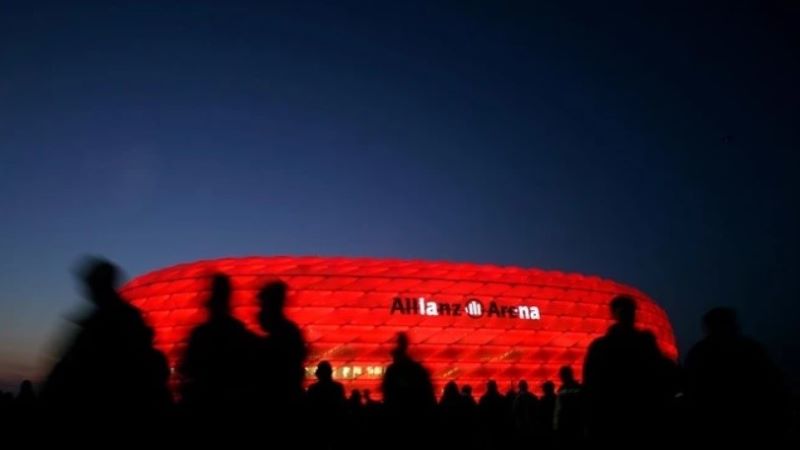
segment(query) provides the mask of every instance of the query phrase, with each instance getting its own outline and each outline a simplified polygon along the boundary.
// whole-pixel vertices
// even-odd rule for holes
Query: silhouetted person
[[[527,381],[521,380],[518,384],[518,391],[512,407],[512,415],[519,445],[531,441],[535,435],[538,416],[538,398],[529,389]]]
[[[460,448],[477,448],[480,441],[480,432],[478,424],[478,404],[473,395],[473,389],[471,385],[467,384],[462,386],[461,393],[463,416],[461,427],[464,430],[460,433],[464,440]]]
[[[76,322],[80,329],[47,378],[42,390],[42,399],[52,416],[60,421],[83,420],[94,423],[115,422],[123,426],[132,427],[136,424],[161,418],[172,401],[167,386],[169,372],[165,357],[153,348],[153,332],[145,323],[139,311],[123,300],[117,292],[119,274],[115,266],[105,260],[90,260],[81,271],[81,277],[93,308]]]
[[[537,407],[537,438],[540,443],[542,448],[552,448],[554,440],[554,433],[553,428],[554,416],[557,398],[555,391],[555,384],[551,381],[547,381],[542,384],[542,395],[539,400]]]
[[[307,355],[307,351],[301,331],[297,325],[286,317],[284,311],[288,287],[282,281],[270,282],[259,291],[258,296],[261,308],[258,316],[260,325],[267,335],[263,341],[260,372],[264,378],[265,394],[264,398],[266,411],[276,428],[281,428],[281,424],[294,421],[299,413],[304,394],[303,381],[305,373],[304,364]]]
[[[479,401],[479,418],[485,434],[484,441],[484,447],[491,449],[505,448],[507,435],[508,423],[510,416],[510,410],[507,406],[506,400],[499,391],[496,381],[490,379],[487,383],[486,391]]]
[[[426,436],[432,433],[432,427],[435,416],[436,401],[429,373],[421,364],[411,358],[408,352],[408,337],[403,333],[399,333],[397,337],[397,344],[392,353],[393,360],[386,370],[382,382],[382,390],[384,397],[385,414],[389,431],[392,435],[390,444],[398,448],[403,448],[421,441]],[[414,422],[414,426],[406,425]]]
[[[6,412],[12,407],[13,397],[7,397],[6,395],[7,393],[2,390],[0,390],[0,413],[4,413]]]
[[[333,369],[328,361],[321,361],[316,368],[315,374],[317,381],[309,387],[307,395],[308,409],[315,431],[311,438],[314,443],[313,448],[340,448],[343,444],[343,436],[347,411],[345,392],[342,384],[333,380]]]
[[[382,414],[382,403],[372,398],[371,389],[364,389],[363,394],[364,412],[367,417],[368,421],[375,422],[378,417]]]
[[[559,449],[573,449],[578,448],[582,445],[583,429],[583,407],[581,395],[581,386],[575,378],[572,368],[568,366],[565,366],[560,369],[559,374],[561,381],[561,386],[559,387],[554,416],[554,426]]]
[[[473,390],[472,385],[466,384],[462,386],[461,393],[464,404],[465,409],[469,418],[475,417],[475,420],[477,420],[478,409],[478,404],[473,394]]]
[[[702,445],[723,448],[727,446],[755,445],[764,448],[777,444],[784,431],[786,399],[781,375],[763,347],[757,342],[741,334],[734,310],[727,308],[714,308],[703,317],[703,326],[705,337],[690,350],[686,359],[687,383],[687,395],[694,419],[694,434]]]
[[[363,389],[364,413],[364,437],[368,443],[377,441],[385,438],[383,431],[384,422],[382,404],[374,399],[372,397],[370,389]]]
[[[461,396],[456,382],[452,380],[446,383],[442,396],[439,402],[440,411],[446,416],[451,414],[451,413],[459,411],[463,404],[461,400]]]
[[[515,386],[511,384],[504,394],[504,398],[506,403],[506,408],[509,416],[512,414],[515,400],[516,400],[518,393]]]
[[[241,321],[232,316],[230,302],[232,288],[230,279],[225,274],[216,274],[211,279],[210,294],[205,306],[208,313],[208,320],[193,330],[190,336],[187,349],[179,368],[181,379],[182,403],[195,420],[235,419],[252,405],[253,373],[258,341],[256,335],[247,330]]]
[[[635,301],[630,297],[618,296],[611,303],[611,313],[616,323],[610,327],[605,335],[595,340],[589,347],[584,366],[584,387],[589,410],[589,432],[593,445],[614,445],[620,448],[629,448],[639,445],[647,439],[653,442],[653,436],[659,436],[659,426],[663,424],[666,405],[670,395],[670,363],[662,354],[652,333],[635,328]]]
[[[16,416],[16,413],[14,409],[14,397],[11,393],[0,390],[0,421],[8,427],[16,426],[19,421]]]
[[[446,384],[439,402],[439,428],[442,440],[440,445],[452,448],[468,448],[475,445],[475,440],[481,436],[476,428],[477,419],[475,415],[477,406],[471,395],[471,388],[459,392],[456,382],[451,380]]]
[[[461,394],[464,401],[468,408],[476,407],[477,403],[473,396],[473,390],[471,385],[467,384],[462,387]]]
[[[345,392],[342,383],[333,380],[333,370],[331,364],[327,361],[321,361],[317,366],[315,374],[317,381],[310,386],[308,390],[308,397],[309,405],[313,406],[320,410],[324,410],[330,413],[344,413],[343,409],[345,405]]]
[[[361,393],[358,389],[353,389],[350,396],[347,400],[347,407],[349,420],[347,425],[352,429],[360,429],[365,425],[365,421],[364,417],[365,413],[365,409]],[[356,445],[357,448],[361,448],[363,445]]]
[[[363,402],[362,398],[361,393],[358,389],[353,389],[349,398],[348,399],[348,407],[352,414],[360,414],[363,410]]]
[[[443,440],[440,445],[446,445],[457,448],[464,444],[464,432],[454,433],[450,430],[460,430],[465,426],[464,423],[466,417],[465,404],[456,382],[452,380],[446,383],[438,407],[440,429],[442,433]]]
[[[377,407],[381,404],[377,401],[372,398],[370,389],[364,389],[363,393],[364,403],[364,404],[366,408]]]
[[[350,449],[356,450],[368,448],[371,441],[370,437],[364,432],[370,425],[368,418],[361,391],[357,389],[353,389],[350,396],[347,400],[347,412],[346,429],[345,434],[351,437],[344,437],[342,442],[346,442],[346,446]],[[359,430],[359,437],[356,439],[352,439],[354,430]]]
[[[33,419],[37,408],[37,401],[32,382],[29,380],[24,380],[20,386],[19,392],[15,400],[15,414],[24,420],[29,420]]]

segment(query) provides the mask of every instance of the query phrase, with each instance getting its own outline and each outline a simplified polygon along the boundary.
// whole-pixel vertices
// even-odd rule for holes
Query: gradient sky
[[[732,305],[739,310],[747,332],[767,343],[774,357],[798,379],[798,330],[800,138],[800,10],[788,2],[662,2],[612,6],[569,2],[523,6],[523,2],[330,2],[136,1],[56,2],[0,0],[0,363],[0,384],[43,372],[66,316],[81,303],[70,272],[80,255],[99,252],[120,263],[131,276],[175,263],[220,256],[290,254],[394,257],[510,264],[595,274],[638,286],[666,308],[683,352],[699,337],[699,316],[713,305]]]

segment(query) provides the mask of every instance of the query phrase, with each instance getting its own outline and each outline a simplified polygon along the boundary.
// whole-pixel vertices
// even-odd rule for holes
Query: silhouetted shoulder
[[[760,343],[754,339],[747,337],[743,337],[739,339],[742,350],[752,355],[768,360],[770,359],[769,354],[765,346]]]
[[[648,330],[638,330],[639,335],[642,340],[655,345],[657,341],[655,335],[652,331]]]
[[[703,361],[705,353],[706,353],[710,350],[710,346],[707,341],[703,340],[703,341],[698,342],[690,348],[686,355],[685,360],[685,365],[687,369],[691,369],[695,367]]]
[[[584,363],[584,378],[585,382],[591,383],[593,376],[597,369],[597,367],[605,358],[608,346],[608,336],[601,336],[592,341],[587,350]]]
[[[605,336],[600,336],[592,341],[587,349],[587,353],[598,352],[605,350],[605,349],[608,344],[609,337]]]

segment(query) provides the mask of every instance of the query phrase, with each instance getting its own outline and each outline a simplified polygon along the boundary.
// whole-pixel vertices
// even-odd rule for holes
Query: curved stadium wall
[[[626,294],[638,301],[637,325],[653,332],[662,351],[674,360],[678,355],[671,326],[664,311],[643,293],[631,287],[602,278],[553,271],[477,264],[375,259],[277,256],[216,259],[177,265],[136,277],[123,287],[123,296],[140,309],[155,332],[156,345],[167,357],[174,374],[192,329],[206,319],[204,304],[208,294],[210,275],[219,271],[230,276],[233,284],[232,313],[254,331],[258,333],[256,292],[267,281],[281,279],[290,287],[287,315],[301,327],[310,350],[306,377],[311,381],[315,364],[324,359],[331,362],[335,370],[334,376],[348,388],[370,389],[379,396],[378,387],[397,333],[406,330],[412,342],[412,354],[429,369],[439,393],[448,379],[472,385],[480,395],[487,379],[495,379],[502,390],[524,378],[538,392],[543,381],[556,380],[560,366],[571,365],[579,376],[587,347],[593,339],[603,334],[611,323],[607,303],[616,295]]]

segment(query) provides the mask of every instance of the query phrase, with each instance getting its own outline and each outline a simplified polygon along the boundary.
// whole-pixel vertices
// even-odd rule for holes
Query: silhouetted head
[[[559,376],[561,380],[562,384],[566,384],[575,382],[574,374],[573,370],[571,366],[562,366],[559,371]]]
[[[79,271],[79,275],[84,285],[88,296],[91,301],[98,305],[106,304],[117,299],[117,289],[120,276],[118,268],[110,261],[100,258],[89,258],[81,264]]]
[[[361,405],[361,397],[362,399],[361,392],[357,389],[353,389],[351,392],[350,401],[353,403]]]
[[[230,279],[227,275],[219,273],[214,275],[211,280],[211,285],[210,296],[206,304],[207,309],[212,317],[225,316],[230,315],[230,307],[231,285]]]
[[[444,388],[443,393],[443,398],[451,398],[458,397],[459,394],[458,387],[455,381],[452,380],[447,382]]]
[[[523,393],[528,391],[528,384],[526,380],[520,380],[518,384],[518,388],[520,393]]]
[[[487,383],[487,393],[490,393],[495,394],[495,393],[499,394],[498,386],[495,380],[489,380]]]
[[[634,299],[628,296],[621,295],[623,296],[618,296],[613,299],[610,304],[611,314],[613,318],[618,324],[631,328],[634,326],[635,320],[636,304]]]
[[[471,385],[467,384],[462,387],[461,394],[465,397],[472,397],[472,392],[473,390]]]
[[[548,381],[544,382],[542,386],[542,389],[544,394],[549,396],[551,395],[555,395],[555,386],[554,382],[548,380]]]
[[[20,398],[27,397],[34,397],[33,383],[29,380],[24,380],[20,386],[19,394],[18,394]]]
[[[396,334],[396,346],[392,351],[392,355],[395,359],[407,356],[409,344],[409,340],[406,333],[401,332]]]
[[[260,304],[259,322],[264,329],[271,328],[271,325],[281,321],[284,317],[284,308],[286,301],[288,286],[283,281],[275,281],[267,284],[259,291],[258,296]]]
[[[333,372],[330,362],[324,360],[318,363],[315,373],[315,375],[319,381],[328,381],[332,380],[332,376]]]
[[[737,316],[734,309],[725,307],[718,307],[712,309],[705,314],[702,319],[704,332],[707,336],[722,337],[737,336],[740,331]]]
[[[363,396],[366,402],[367,401],[371,401],[371,393],[369,389],[364,389],[363,392]]]

